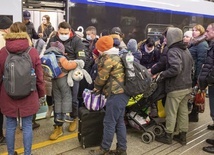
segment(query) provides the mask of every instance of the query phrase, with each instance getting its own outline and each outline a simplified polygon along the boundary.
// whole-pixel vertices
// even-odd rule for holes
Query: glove
[[[39,101],[40,105],[45,105],[46,101],[46,97],[42,97],[38,99],[40,100]]]

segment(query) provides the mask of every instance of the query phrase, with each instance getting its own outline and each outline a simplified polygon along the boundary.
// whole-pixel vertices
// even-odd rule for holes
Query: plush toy
[[[69,71],[67,79],[67,82],[70,87],[73,87],[74,83],[73,80],[76,81],[81,81],[85,76],[86,81],[90,84],[92,83],[92,81],[91,77],[85,69],[83,69],[85,64],[83,60],[74,60],[78,65],[76,69]]]

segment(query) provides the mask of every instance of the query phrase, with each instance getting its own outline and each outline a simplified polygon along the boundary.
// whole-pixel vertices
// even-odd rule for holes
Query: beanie
[[[97,42],[96,43],[96,49],[101,52],[107,51],[108,50],[112,48],[113,46],[113,42],[114,44],[113,39],[111,36],[104,36],[100,38],[99,38]]]
[[[184,34],[184,36],[191,38],[192,38],[192,31],[186,31]]]
[[[137,41],[134,39],[130,39],[127,44],[127,50],[132,52],[136,52],[137,50]]]
[[[63,55],[65,52],[65,48],[63,44],[61,42],[57,41],[56,42],[52,42],[50,43],[51,47],[55,47],[59,49],[60,51],[60,53],[61,51]]]
[[[23,13],[23,17],[25,20],[29,20],[31,17],[31,15],[29,11],[25,10]]]
[[[13,22],[12,21],[9,17],[5,16],[0,16],[0,29],[7,29],[11,26]]]

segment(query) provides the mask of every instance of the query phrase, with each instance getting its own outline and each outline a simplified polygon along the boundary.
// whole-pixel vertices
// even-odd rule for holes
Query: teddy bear
[[[78,64],[77,67],[73,70],[69,71],[67,78],[67,82],[70,87],[73,87],[74,83],[73,80],[76,81],[80,81],[85,77],[86,80],[90,85],[92,82],[91,76],[88,73],[84,68],[85,62],[82,60],[73,60]]]

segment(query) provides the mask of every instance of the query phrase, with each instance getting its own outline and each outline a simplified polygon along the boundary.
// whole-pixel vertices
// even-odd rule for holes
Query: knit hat
[[[50,45],[51,47],[55,47],[59,49],[60,51],[60,53],[61,51],[63,55],[65,52],[65,48],[63,44],[61,42],[57,41],[55,42],[51,42]]]
[[[25,10],[23,13],[23,17],[25,20],[29,20],[31,17],[31,15],[29,11]]]
[[[192,31],[186,31],[184,34],[184,36],[191,38],[192,38]]]
[[[103,52],[108,50],[112,48],[113,46],[113,42],[114,44],[113,38],[110,36],[104,36],[100,38],[99,39],[96,43],[96,49],[99,51]]]
[[[13,22],[12,21],[9,17],[5,16],[0,16],[0,29],[7,29],[11,26]]]
[[[127,50],[132,52],[136,52],[137,50],[137,41],[134,39],[130,39],[127,44]]]

